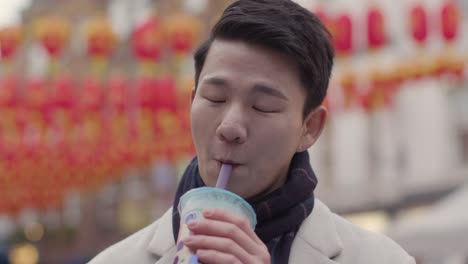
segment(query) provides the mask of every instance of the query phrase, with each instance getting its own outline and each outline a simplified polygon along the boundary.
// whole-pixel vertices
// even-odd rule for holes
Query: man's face
[[[298,67],[286,57],[274,51],[244,42],[217,39],[213,42],[205,61],[191,107],[191,121],[193,138],[198,158],[201,177],[208,186],[215,186],[222,162],[234,165],[227,188],[245,198],[274,190],[285,182],[291,159],[295,152],[305,150],[306,125],[302,114],[306,95],[299,78]]]

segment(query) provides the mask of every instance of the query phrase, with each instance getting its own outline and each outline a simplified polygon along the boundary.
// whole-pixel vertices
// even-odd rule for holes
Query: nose
[[[216,131],[216,135],[223,141],[228,143],[232,143],[241,144],[245,142],[247,137],[247,131],[245,126],[242,120],[243,115],[241,111],[231,108],[225,114],[221,123],[218,127]]]

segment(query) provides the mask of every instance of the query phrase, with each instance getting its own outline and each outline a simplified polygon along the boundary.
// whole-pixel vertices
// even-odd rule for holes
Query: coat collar
[[[296,241],[303,241],[306,247],[310,247],[311,250],[307,252],[313,252],[321,254],[326,258],[331,259],[341,254],[343,250],[343,244],[335,224],[336,222],[335,215],[331,212],[327,206],[317,199],[316,198],[314,208],[311,214],[302,224],[296,236]],[[294,251],[294,243],[292,249]]]
[[[159,219],[153,235],[147,248],[151,253],[159,257],[166,255],[171,249],[175,247],[175,242],[173,238],[172,227],[172,209],[170,209]]]
[[[343,248],[342,242],[338,233],[335,223],[334,215],[323,203],[316,199],[314,209],[309,217],[303,223],[298,231],[296,241],[302,244],[301,247],[310,248],[310,254],[315,256],[319,254],[328,259],[338,256],[342,252]],[[161,258],[157,263],[171,263],[172,259],[175,254],[175,243],[173,239],[172,228],[172,209],[169,209],[158,221],[153,235],[147,248],[151,253]],[[292,252],[293,254],[295,245],[293,244]]]

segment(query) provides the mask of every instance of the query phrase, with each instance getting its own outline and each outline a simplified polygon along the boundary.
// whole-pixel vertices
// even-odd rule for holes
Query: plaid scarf
[[[314,196],[313,192],[317,184],[317,179],[310,165],[309,156],[307,151],[295,154],[291,162],[286,183],[280,188],[272,192],[265,195],[246,200],[251,204],[255,211],[257,216],[257,225],[255,231],[258,236],[267,246],[271,256],[271,264],[278,264],[288,263],[289,255],[292,243],[299,228],[304,219],[310,214],[314,206]],[[173,228],[174,242],[177,238],[180,226],[180,218],[177,208],[180,198],[184,193],[194,188],[206,186],[199,175],[197,158],[194,158],[186,169],[178,186],[173,205]]]

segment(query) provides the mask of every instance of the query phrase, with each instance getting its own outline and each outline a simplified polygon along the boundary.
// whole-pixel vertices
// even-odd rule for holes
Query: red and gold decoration
[[[371,87],[369,95],[369,105],[372,110],[378,110],[384,108],[392,108],[394,103],[394,97],[397,91],[398,84],[393,72],[387,72],[380,70],[374,70],[370,72],[369,77]]]
[[[1,59],[4,61],[10,61],[15,54],[20,45],[22,38],[22,31],[20,27],[6,27],[8,28],[4,28],[0,29],[0,51]]]
[[[447,0],[442,6],[440,14],[441,24],[441,32],[443,37],[446,42],[452,42],[457,38],[461,22],[461,15],[460,11],[461,9],[454,0]]]
[[[138,60],[150,60],[155,61],[159,59],[161,55],[161,51],[163,42],[163,33],[161,28],[161,24],[160,20],[156,17],[151,17],[145,22],[138,26],[133,33],[132,40],[133,53]]]
[[[165,19],[163,24],[165,37],[168,41],[169,48],[172,53],[172,72],[176,73],[176,74],[181,77],[183,64],[186,60],[187,56],[193,49],[195,45],[199,40],[200,36],[201,26],[200,22],[195,17],[182,13],[177,13],[170,16]]]
[[[41,44],[46,51],[49,56],[49,74],[51,78],[54,78],[57,73],[58,69],[58,59],[61,55],[68,44],[70,36],[70,25],[69,21],[65,18],[60,16],[50,15],[39,18],[34,24],[34,32],[37,39]]]
[[[139,65],[139,71],[138,75],[147,77],[148,76],[154,77],[158,74],[157,67],[163,49],[164,39],[163,31],[160,19],[156,16],[152,16],[136,27],[132,35],[132,45],[133,53]]]
[[[189,111],[191,94],[194,84],[192,76],[183,72],[182,62],[187,62],[204,29],[198,19],[188,15],[178,13],[162,18],[153,16],[137,26],[130,37],[128,52],[119,53],[119,63],[110,64],[115,49],[119,43],[108,21],[101,17],[89,17],[82,31],[72,30],[68,19],[57,16],[46,16],[35,21],[33,26],[34,40],[39,41],[51,60],[51,79],[28,76],[22,72],[14,74],[0,74],[0,192],[4,199],[0,199],[0,214],[17,215],[23,208],[30,207],[45,210],[62,205],[65,194],[71,190],[93,190],[111,182],[119,180],[129,169],[148,168],[158,159],[169,159],[172,163],[184,159],[195,153],[191,140]],[[425,65],[416,60],[406,64],[397,64],[393,70],[381,71],[377,66],[364,77],[349,62],[356,48],[353,44],[354,21],[351,13],[345,12],[336,15],[323,8],[316,12],[333,36],[333,41],[342,65],[340,78],[332,81],[332,85],[339,83],[344,100],[343,112],[355,107],[362,109],[390,107],[400,81],[436,73],[459,73],[463,71],[463,61],[454,60],[455,48],[461,29],[461,10],[454,1],[446,0],[437,12],[440,17],[439,37],[443,38],[447,48],[452,54],[445,53],[436,60],[431,57]],[[363,32],[371,51],[381,50],[386,45],[391,45],[387,36],[385,12],[378,5],[370,7],[367,13],[367,30]],[[59,73],[57,64],[61,56],[73,51],[66,49],[72,33],[82,34],[86,44],[85,53],[88,59],[80,70],[84,75],[71,73],[65,62]],[[429,31],[428,24],[429,16],[423,5],[417,5],[409,10],[409,35],[418,45],[418,50],[427,40]],[[12,62],[23,40],[22,26],[0,29],[1,64]],[[360,80],[369,80],[371,89],[362,89]],[[120,55],[127,53],[134,55],[121,64]],[[135,64],[139,66],[137,72],[131,67]],[[337,103],[330,100],[332,107]]]
[[[165,33],[168,39],[171,50],[176,54],[187,54],[193,49],[194,45],[198,42],[201,29],[201,26],[199,20],[189,15],[183,13],[179,13],[174,15],[169,16],[164,22],[164,27]]]
[[[385,23],[385,19],[382,10],[374,6],[368,10],[367,17],[367,37],[368,47],[371,49],[376,49],[380,48],[387,43],[387,37]]]
[[[420,4],[416,4],[418,5],[413,6],[410,11],[410,23],[409,25],[412,38],[420,45],[424,45],[427,39],[428,35],[428,15],[426,10],[423,5]]]
[[[108,21],[103,17],[96,17],[88,21],[85,26],[85,34],[87,38],[87,52],[89,57],[96,58],[108,58],[111,54],[115,47],[116,43],[116,37]]]
[[[107,68],[108,61],[115,47],[116,43],[116,37],[113,31],[109,22],[103,17],[96,17],[87,21],[84,28],[85,35],[87,39],[87,53],[90,59],[91,63],[91,71],[96,75],[103,75],[103,71]]]
[[[338,54],[342,56],[346,56],[350,55],[353,51],[353,24],[351,15],[346,13],[342,13],[337,16],[330,25],[330,29],[334,40],[334,44]]]
[[[402,66],[406,69],[405,77],[406,75],[408,79],[419,79],[425,76],[430,69],[430,61],[429,56],[430,55],[426,54],[427,40],[429,36],[429,27],[428,22],[430,18],[427,10],[425,6],[421,3],[415,3],[410,9],[408,15],[408,26],[410,37],[415,44],[415,54],[413,58],[408,58],[408,62],[403,62],[407,65]]]
[[[70,35],[70,25],[68,20],[62,17],[58,16],[47,16],[37,20],[35,24],[35,32],[36,36],[51,57],[57,57],[61,54],[68,43]]]
[[[436,68],[435,73],[439,75],[444,75],[448,74],[456,77],[461,80],[463,78],[464,70],[464,65],[463,58],[457,55],[454,47],[459,34],[461,23],[461,8],[455,1],[449,0],[445,0],[442,5],[439,12],[440,20],[440,32],[445,44],[444,52],[440,55],[436,62]]]

